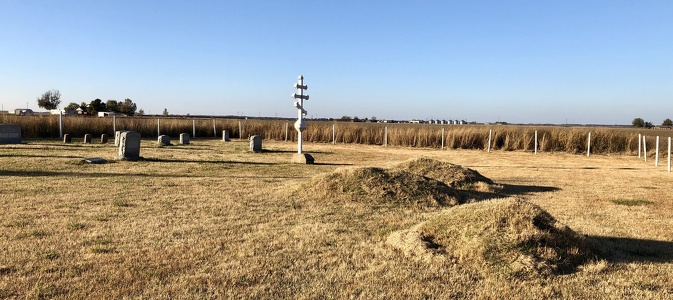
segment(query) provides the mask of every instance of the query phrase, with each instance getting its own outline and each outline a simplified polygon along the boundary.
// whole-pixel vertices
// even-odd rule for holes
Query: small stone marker
[[[258,135],[254,135],[250,137],[250,151],[255,152],[262,152],[262,137]]]
[[[69,134],[64,134],[63,137],[63,143],[71,143],[72,141],[71,135]]]
[[[91,134],[85,134],[84,137],[84,143],[87,144],[91,144],[92,142],[92,138]]]
[[[157,140],[158,144],[163,145],[170,145],[170,137],[167,135],[160,135]]]
[[[187,145],[190,144],[190,135],[187,133],[181,133],[179,143],[183,145]]]
[[[10,124],[0,124],[0,144],[22,144],[21,135],[21,129],[18,125]]]
[[[102,134],[101,137],[101,144],[106,144],[108,141],[108,135],[106,134]]]
[[[140,158],[140,150],[141,136],[139,133],[131,131],[125,131],[120,134],[119,145],[118,159],[129,160],[136,160]]]
[[[120,141],[121,133],[125,131],[116,131],[115,134],[115,142],[114,140],[115,146],[119,146]]]
[[[222,141],[230,141],[230,137],[229,132],[230,131],[224,130],[222,132]]]
[[[104,164],[108,162],[104,159],[100,158],[85,158],[84,161],[91,164]]]

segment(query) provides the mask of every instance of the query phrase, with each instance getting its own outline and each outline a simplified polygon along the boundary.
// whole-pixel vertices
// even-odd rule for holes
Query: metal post
[[[638,158],[641,158],[641,134],[638,134]]]
[[[333,124],[332,133],[332,144],[335,144],[335,124]]]
[[[286,122],[285,131],[285,142],[289,141],[288,140],[288,134],[289,122]]]
[[[242,124],[240,119],[239,121],[239,139],[243,139],[242,128]]]
[[[192,137],[196,137],[196,133],[195,120],[193,120],[193,133]]]
[[[492,129],[489,129],[488,147],[488,148],[487,152],[490,153],[491,147],[492,133]]]
[[[214,133],[214,137],[217,137],[216,123],[216,119],[213,119],[213,125]]]
[[[157,128],[158,136],[162,135],[160,133],[160,118],[157,118]]]
[[[59,113],[59,138],[62,139],[63,139],[63,113],[61,110]]]
[[[117,116],[113,115],[113,133],[116,133],[116,117]]]

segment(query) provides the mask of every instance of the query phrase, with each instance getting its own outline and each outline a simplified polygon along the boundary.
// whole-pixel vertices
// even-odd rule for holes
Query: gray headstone
[[[85,134],[84,137],[84,143],[86,144],[90,144],[92,143],[92,139],[91,134]]]
[[[106,144],[108,141],[108,135],[106,134],[102,134],[101,137],[101,144]]]
[[[85,158],[84,161],[91,164],[103,164],[107,163],[107,160],[100,158]]]
[[[117,131],[115,133],[115,142],[114,140],[115,146],[119,146],[119,145],[121,134],[121,133],[125,131]]]
[[[63,143],[71,143],[72,141],[71,135],[69,134],[64,134],[63,137]]]
[[[185,145],[190,144],[190,135],[187,133],[181,133],[180,136],[180,144]]]
[[[0,144],[18,144],[22,143],[21,136],[21,129],[18,125],[10,124],[0,124]]]
[[[250,137],[250,151],[255,152],[262,152],[262,137],[258,135],[254,135]]]
[[[222,135],[222,140],[225,141],[230,141],[230,138],[229,131],[225,130],[223,130]]]
[[[118,158],[120,159],[135,160],[140,158],[140,150],[141,136],[139,133],[131,131],[125,131],[120,134]]]
[[[170,137],[167,135],[160,135],[158,138],[157,143],[161,145],[170,145]]]

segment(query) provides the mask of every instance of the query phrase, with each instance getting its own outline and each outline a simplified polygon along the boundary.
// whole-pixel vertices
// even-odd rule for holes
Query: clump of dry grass
[[[397,165],[398,167],[409,172],[423,176],[429,177],[440,181],[453,188],[459,188],[474,184],[478,182],[482,182],[488,184],[493,184],[493,181],[474,170],[450,163],[428,158],[415,158]]]
[[[457,205],[464,201],[456,190],[439,181],[398,169],[388,169],[373,167],[362,167],[358,168],[342,168],[326,175],[317,176],[301,188],[306,197],[314,199],[328,199],[365,202],[381,204],[406,205],[420,207],[431,207]]]
[[[442,255],[459,263],[487,273],[501,274],[508,277],[525,278],[540,276],[544,277],[572,272],[580,265],[595,258],[594,250],[584,237],[576,233],[568,227],[558,222],[548,213],[536,205],[519,199],[508,198],[454,207],[436,217],[418,225],[411,230],[394,234],[389,237],[388,243],[408,255],[420,255],[426,258],[430,255]]]

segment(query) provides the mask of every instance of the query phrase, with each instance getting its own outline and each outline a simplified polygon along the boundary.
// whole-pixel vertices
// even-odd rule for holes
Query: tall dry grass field
[[[436,127],[389,126],[390,140],[406,138],[404,147],[305,142],[304,149],[314,156],[318,165],[288,164],[296,143],[264,140],[264,153],[248,153],[248,142],[195,138],[190,145],[157,147],[153,137],[142,141],[141,162],[115,161],[98,165],[81,163],[83,157],[114,158],[117,149],[111,145],[73,143],[67,145],[54,140],[26,139],[26,144],[0,146],[0,298],[20,299],[165,298],[213,299],[218,298],[281,298],[304,299],[326,298],[391,299],[426,298],[522,299],[543,298],[618,299],[669,299],[673,297],[673,174],[629,155],[575,155],[561,152],[535,154],[525,151],[452,150],[464,142],[483,149],[488,127],[460,127],[445,142],[450,151],[421,147],[420,143],[437,143]],[[477,244],[455,242],[475,251],[460,255],[425,244],[436,253],[426,257],[409,255],[386,243],[391,235],[423,225],[422,229],[443,237],[464,226],[434,227],[434,220],[455,220],[451,214],[469,215],[473,204],[478,214],[469,216],[476,221],[492,215],[482,212],[502,197],[536,205],[594,245],[596,257],[563,274],[523,275],[503,269],[509,262],[499,260]],[[464,202],[456,207],[409,205],[389,193],[375,202],[360,198],[378,193],[372,189],[358,198],[358,183],[343,188],[354,192],[350,198],[324,197],[301,186],[330,174],[348,174],[339,168],[373,167],[365,170],[386,170],[418,156],[472,168],[502,187],[497,192],[475,192],[477,203]],[[572,139],[584,140],[580,129],[549,129],[540,136],[546,137],[545,151],[568,147],[550,139],[573,131]],[[500,133],[494,143],[500,148],[529,145],[530,128],[505,128],[523,133],[516,140]],[[379,126],[362,127],[351,124],[336,124],[360,130],[360,138],[341,136],[353,143],[365,135],[380,144]],[[309,134],[331,134],[331,125],[309,129]],[[480,139],[463,141],[460,131],[480,133]],[[243,132],[255,133],[258,123],[248,122]],[[238,127],[238,122],[217,122],[221,128]],[[284,135],[284,124],[278,123],[274,132]],[[516,246],[504,240],[498,240],[499,247]],[[547,247],[544,255],[554,256],[554,249]],[[509,226],[505,222],[486,231]],[[499,211],[505,217],[518,212]],[[363,182],[359,189],[372,187]],[[429,181],[417,175],[414,180]],[[474,258],[475,252],[486,256]]]
[[[304,140],[309,142],[399,146],[404,147],[430,148],[469,149],[489,149],[489,129],[492,133],[490,148],[494,150],[515,151],[535,151],[535,131],[538,133],[538,151],[547,152],[586,153],[588,145],[588,137],[591,132],[591,152],[598,154],[635,154],[638,150],[638,134],[645,135],[648,153],[654,155],[656,135],[660,137],[659,152],[667,151],[667,138],[673,136],[672,130],[593,127],[462,125],[396,124],[324,122],[308,120],[308,127],[304,133]],[[116,127],[111,117],[102,118],[74,116],[65,116],[63,124],[63,133],[67,133],[74,137],[82,137],[86,134],[98,135],[103,134],[114,135],[114,129],[137,131],[145,138],[163,134],[175,137],[182,133],[188,133],[197,137],[221,137],[223,130],[227,130],[232,138],[246,138],[252,135],[260,135],[264,140],[289,141],[296,141],[297,135],[293,121],[277,120],[171,117],[116,117]],[[59,116],[24,116],[0,115],[0,122],[21,125],[24,138],[57,138],[59,134]]]

